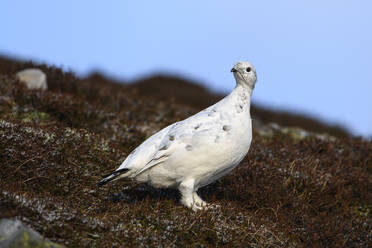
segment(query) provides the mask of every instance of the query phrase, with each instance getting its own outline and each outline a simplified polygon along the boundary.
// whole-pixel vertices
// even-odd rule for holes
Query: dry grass
[[[0,217],[16,217],[27,223],[45,236],[69,247],[122,247],[139,246],[182,247],[187,246],[200,247],[369,247],[372,242],[371,208],[372,204],[372,143],[358,138],[340,138],[335,141],[321,140],[311,137],[299,141],[280,134],[267,138],[255,134],[251,149],[245,160],[230,174],[221,180],[200,190],[201,196],[208,201],[222,206],[216,210],[194,213],[178,204],[178,192],[173,190],[157,190],[145,185],[138,185],[122,181],[97,189],[96,184],[102,175],[118,166],[131,150],[143,141],[149,134],[170,123],[184,118],[198,110],[194,107],[172,100],[159,100],[143,94],[134,87],[129,88],[96,76],[86,80],[80,80],[55,68],[41,66],[48,73],[49,91],[45,92],[24,90],[10,75],[14,71],[32,65],[0,60],[0,74],[8,75],[0,77]]]

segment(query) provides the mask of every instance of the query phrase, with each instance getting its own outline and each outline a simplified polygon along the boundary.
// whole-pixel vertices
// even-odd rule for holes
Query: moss
[[[31,122],[35,122],[39,123],[48,120],[50,117],[47,113],[35,111],[30,111],[32,112],[25,113],[21,115],[22,121],[26,123]]]
[[[361,217],[370,218],[371,212],[371,205],[365,204],[361,204],[361,205],[354,207],[354,213],[357,217]]]

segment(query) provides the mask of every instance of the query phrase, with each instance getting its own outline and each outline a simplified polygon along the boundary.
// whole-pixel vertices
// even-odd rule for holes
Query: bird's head
[[[247,87],[252,91],[253,91],[257,78],[256,71],[254,67],[250,62],[240,61],[238,61],[231,70],[234,74],[234,76],[236,80],[237,85],[241,85],[245,87]]]

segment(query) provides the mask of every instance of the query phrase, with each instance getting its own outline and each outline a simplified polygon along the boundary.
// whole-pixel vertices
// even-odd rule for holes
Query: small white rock
[[[45,73],[40,70],[40,69],[35,68],[31,68],[29,69],[25,69],[16,73],[16,76],[18,80],[25,84],[28,89],[38,89],[47,90],[47,79]]]

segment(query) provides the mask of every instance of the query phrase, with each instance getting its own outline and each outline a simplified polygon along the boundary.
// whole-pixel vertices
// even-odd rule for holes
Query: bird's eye
[[[247,67],[246,70],[248,72],[252,71],[251,70],[251,67]]]

